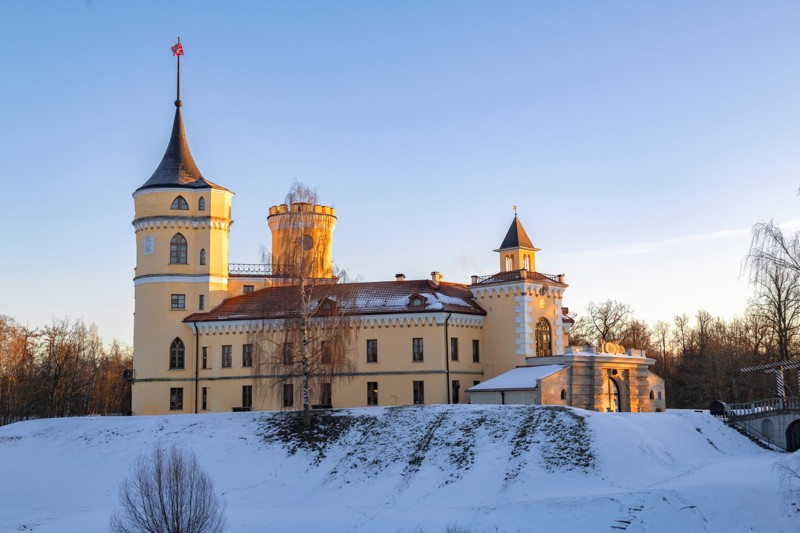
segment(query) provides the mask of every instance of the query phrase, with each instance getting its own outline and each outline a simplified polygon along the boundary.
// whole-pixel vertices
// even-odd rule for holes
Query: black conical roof
[[[153,174],[139,190],[151,188],[170,187],[183,187],[196,189],[207,188],[223,189],[223,188],[203,178],[201,173],[193,159],[186,138],[181,113],[180,100],[176,104],[175,115],[170,139],[165,153],[159,165]]]
[[[498,250],[501,250],[513,248],[526,248],[535,249],[530,239],[516,216],[515,217],[503,241]]]

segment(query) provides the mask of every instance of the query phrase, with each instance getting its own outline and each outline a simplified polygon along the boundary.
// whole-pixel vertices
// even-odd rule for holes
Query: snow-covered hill
[[[57,419],[24,422],[0,428],[0,531],[90,532],[107,530],[109,517],[117,507],[118,488],[139,457],[160,444],[192,449],[226,500],[229,532],[290,531],[414,532],[465,531],[665,531],[798,531],[800,518],[781,493],[774,463],[790,455],[762,450],[706,413],[687,411],[646,414],[610,414],[560,408],[462,405],[341,410],[321,415],[315,431],[299,439],[291,437],[292,416],[285,413],[242,413],[156,417]]]

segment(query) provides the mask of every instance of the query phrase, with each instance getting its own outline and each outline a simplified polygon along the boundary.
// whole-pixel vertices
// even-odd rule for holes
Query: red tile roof
[[[443,282],[437,286],[430,280],[398,281],[336,284],[318,284],[313,289],[311,300],[315,307],[327,298],[348,315],[363,315],[399,313],[453,312],[476,315],[486,315],[485,311],[476,303],[467,285]],[[206,313],[195,313],[186,317],[183,322],[195,322],[233,320],[276,319],[297,316],[300,298],[299,289],[295,286],[271,287],[229,298],[215,308]],[[424,306],[409,306],[410,297],[416,295],[424,297]],[[324,314],[324,310],[319,309],[318,315]]]

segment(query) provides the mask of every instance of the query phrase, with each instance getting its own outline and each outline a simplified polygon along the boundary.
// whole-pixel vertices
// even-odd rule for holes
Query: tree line
[[[19,324],[11,317],[0,315],[0,425],[33,418],[97,415],[129,414],[131,407],[131,387],[123,376],[124,370],[132,368],[132,349],[115,341],[105,347],[94,325],[88,326],[81,320],[61,319],[41,328],[32,329]]]
[[[637,319],[629,305],[613,300],[589,304],[584,315],[578,317],[570,332],[570,345],[595,345],[601,340],[616,340],[627,348],[644,349],[656,362],[651,369],[665,379],[668,408],[706,408],[712,400],[739,402],[776,397],[777,392],[775,373],[753,372],[741,373],[742,368],[797,358],[800,353],[800,234],[786,235],[773,223],[759,223],[754,228],[750,251],[744,261],[744,271],[748,276],[754,292],[743,317],[725,320],[701,310],[692,318],[684,314],[677,316],[670,322],[659,321],[651,325]],[[786,372],[786,395],[800,395],[797,372]]]

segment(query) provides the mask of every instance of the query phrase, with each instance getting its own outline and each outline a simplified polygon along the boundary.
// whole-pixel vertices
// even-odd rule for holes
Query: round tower
[[[270,207],[269,211],[268,222],[272,237],[273,272],[277,275],[293,278],[334,278],[333,267],[332,239],[337,220],[334,208],[309,202],[293,202]]]
[[[182,320],[189,314],[211,308],[221,303],[227,294],[228,274],[228,241],[231,218],[231,204],[232,192],[205,179],[192,158],[186,139],[182,117],[179,89],[171,135],[165,154],[152,176],[133,193],[135,212],[134,221],[137,251],[134,282],[135,290],[133,407],[134,414],[152,414],[168,412],[192,412],[196,406],[195,387],[189,383],[196,375],[196,354],[192,328]]]

